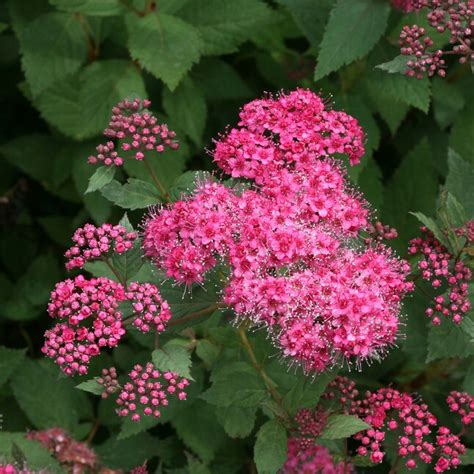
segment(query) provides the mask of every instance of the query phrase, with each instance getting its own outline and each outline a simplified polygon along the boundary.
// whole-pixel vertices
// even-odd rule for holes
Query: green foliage
[[[426,225],[450,252],[464,258],[474,251],[453,229],[474,218],[473,90],[471,70],[448,57],[447,77],[418,80],[404,76],[407,58],[399,55],[397,39],[403,24],[427,24],[419,13],[404,15],[390,7],[390,0],[10,0],[0,11],[1,88],[0,259],[0,411],[5,417],[0,439],[0,458],[10,461],[26,460],[30,469],[63,472],[52,456],[36,442],[25,440],[24,431],[58,426],[67,429],[77,440],[89,440],[104,465],[126,472],[148,460],[149,472],[198,474],[252,472],[277,473],[286,459],[287,437],[294,434],[293,418],[301,407],[314,408],[336,373],[357,379],[362,391],[389,385],[422,395],[439,418],[456,433],[456,421],[443,402],[450,389],[474,391],[474,319],[469,313],[458,327],[446,320],[437,328],[426,319],[425,310],[435,291],[418,280],[414,296],[404,299],[402,336],[385,361],[355,373],[342,366],[313,378],[286,366],[260,331],[246,333],[254,353],[251,358],[229,311],[221,308],[223,266],[210,276],[207,285],[177,286],[144,257],[139,241],[129,252],[86,264],[84,273],[124,281],[152,282],[173,310],[171,324],[159,338],[130,329],[119,346],[93,361],[88,374],[72,380],[59,376],[57,367],[41,359],[42,334],[53,324],[46,312],[49,294],[56,282],[67,278],[60,255],[70,246],[72,232],[86,222],[120,224],[139,233],[146,208],[187,198],[201,181],[221,178],[206,150],[213,151],[213,139],[238,122],[238,107],[264,94],[304,87],[317,91],[334,106],[356,117],[364,128],[366,152],[360,165],[348,168],[349,177],[382,222],[397,228],[399,236],[391,245],[405,258],[409,239],[420,236],[419,225]],[[101,134],[109,121],[111,108],[122,98],[150,97],[153,112],[176,133],[180,149],[157,154],[144,164],[118,148],[125,161],[123,168],[89,165],[86,159],[104,139]],[[191,380],[187,401],[171,400],[159,419],[144,416],[139,423],[117,417],[114,398],[100,399],[103,388],[97,381],[102,368],[117,366],[122,387],[133,364],[151,361],[162,371],[175,371]],[[319,441],[342,460],[344,439],[368,427],[357,417],[332,414]],[[462,436],[468,448],[458,472],[471,472],[473,438]],[[373,467],[349,445],[349,456],[362,473]],[[387,459],[373,473],[392,470],[396,452],[387,447]],[[244,190],[249,183],[231,178],[224,184]],[[123,304],[124,319],[131,315],[131,307]],[[447,41],[445,34],[435,47]]]

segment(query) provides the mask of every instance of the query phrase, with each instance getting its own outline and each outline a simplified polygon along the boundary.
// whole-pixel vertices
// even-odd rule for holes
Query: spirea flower
[[[235,310],[237,321],[244,319],[266,328],[283,355],[308,371],[321,371],[343,359],[359,362],[384,353],[395,340],[398,330],[401,299],[413,286],[405,280],[410,267],[398,259],[382,244],[366,245],[358,239],[360,232],[368,230],[369,206],[349,184],[343,166],[331,154],[346,153],[354,165],[364,153],[362,131],[356,120],[341,112],[328,111],[322,100],[311,91],[299,89],[291,93],[254,101],[244,106],[240,114],[239,128],[231,130],[215,144],[214,160],[227,173],[250,180],[249,187],[238,190],[213,182],[198,185],[194,194],[151,213],[144,223],[144,251],[167,276],[188,285],[203,282],[207,273],[220,262],[230,266],[230,274],[223,293],[223,302]]]
[[[123,253],[131,249],[137,236],[136,232],[128,232],[126,228],[120,225],[104,224],[98,228],[92,224],[86,224],[85,226],[76,230],[72,238],[74,245],[66,251],[65,256],[67,260],[66,267],[69,270],[76,268],[82,268],[86,262],[106,256],[112,251],[119,254]]]
[[[117,411],[118,415],[124,417],[130,417],[132,421],[138,422],[143,415],[158,418],[161,416],[161,408],[168,405],[168,396],[174,396],[181,400],[185,400],[187,396],[185,390],[189,383],[187,379],[179,377],[175,372],[162,372],[155,368],[155,367],[150,361],[144,368],[140,364],[135,365],[129,375],[130,381],[125,384],[117,399],[117,403],[119,407]]]
[[[125,292],[121,285],[104,277],[93,278],[89,280],[80,275],[73,280],[69,279],[58,283],[52,293],[48,309],[49,315],[60,322],[45,332],[45,341],[42,351],[46,356],[53,358],[67,375],[86,374],[91,357],[98,356],[102,347],[115,347],[125,332],[122,323],[122,315],[118,308],[119,303],[125,299]]]
[[[401,12],[407,13],[417,9],[420,8],[420,0],[391,0],[392,5],[397,9],[403,11]]]
[[[460,415],[462,424],[467,426],[471,424],[474,419],[474,397],[467,392],[451,391],[449,395],[446,400],[448,405],[451,412],[454,412]]]
[[[101,163],[107,166],[119,166],[123,164],[123,157],[119,156],[116,150],[117,146],[112,140],[120,141],[122,150],[133,153],[135,159],[141,161],[151,153],[156,152],[161,153],[168,149],[176,150],[180,145],[175,140],[175,132],[168,129],[168,125],[158,123],[158,119],[147,109],[152,103],[148,100],[133,99],[120,101],[112,110],[112,115],[108,126],[103,135],[109,139],[106,144],[102,144],[97,147],[97,154],[89,157],[88,162],[92,164]]]
[[[168,302],[162,299],[157,287],[153,284],[132,282],[128,287],[126,293],[126,297],[132,304],[134,312],[133,324],[141,331],[145,333],[153,329],[158,332],[164,332],[166,323],[171,319],[171,313]]]
[[[336,463],[329,451],[326,447],[317,444],[303,448],[300,445],[295,439],[289,437],[288,444],[288,457],[282,469],[282,474],[300,474],[304,473],[325,474],[349,474],[354,472],[353,467],[349,464],[342,462]]]
[[[433,324],[437,325],[441,324],[441,317],[451,318],[454,323],[460,324],[464,315],[470,310],[471,306],[469,299],[469,283],[472,278],[472,272],[463,262],[456,259],[449,252],[434,236],[426,227],[421,227],[422,236],[410,241],[409,249],[410,255],[422,257],[418,264],[422,279],[430,282],[432,287],[439,292],[433,299],[432,304],[426,309],[426,315],[432,319]]]

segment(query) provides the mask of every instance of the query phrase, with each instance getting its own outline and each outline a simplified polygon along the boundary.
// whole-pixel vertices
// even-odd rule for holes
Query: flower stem
[[[104,257],[103,260],[104,262],[114,274],[120,283],[126,288],[126,281],[124,278],[113,265],[107,257]]]
[[[160,194],[161,194],[165,201],[168,201],[170,196],[168,192],[159,180],[155,173],[153,169],[147,160],[146,157],[143,157],[143,162],[154,183]]]

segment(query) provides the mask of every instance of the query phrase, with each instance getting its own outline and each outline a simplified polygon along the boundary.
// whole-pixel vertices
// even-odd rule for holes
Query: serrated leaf
[[[388,3],[375,0],[338,0],[330,15],[321,44],[315,74],[315,80],[319,80],[331,72],[364,56],[371,50],[385,31],[390,11],[390,7]]]
[[[9,380],[9,379],[15,372],[25,358],[25,354],[26,350],[22,349],[11,349],[0,345],[0,387]]]
[[[101,395],[104,391],[104,386],[100,384],[97,382],[97,378],[94,378],[76,385],[76,388],[97,395]]]
[[[399,55],[392,60],[378,65],[375,67],[392,74],[395,73],[404,74],[407,69],[407,61],[411,60],[413,57],[411,56]]]
[[[176,17],[163,14],[153,13],[142,17],[132,14],[126,16],[126,21],[129,38],[129,49],[133,59],[138,60],[142,66],[166,84],[173,91],[187,72],[200,58],[202,49],[202,40],[197,30],[190,24]],[[193,7],[194,12],[198,11]]]
[[[326,439],[338,439],[347,438],[361,431],[370,429],[370,425],[354,415],[342,415],[336,414],[330,416],[324,429],[321,434],[321,438]]]
[[[86,59],[87,55],[87,39],[78,19],[71,14],[59,13],[48,13],[37,18],[31,22],[22,31],[19,37],[23,68],[33,95],[37,95],[56,82],[77,71]]]
[[[216,418],[213,408],[202,400],[197,400],[193,403],[183,403],[178,413],[171,419],[171,423],[176,430],[178,437],[205,462],[210,462],[225,439],[225,435],[222,428]]]
[[[433,105],[435,118],[441,128],[443,129],[451,125],[458,116],[465,104],[465,100],[463,95],[459,89],[453,84],[449,83],[441,78],[435,78],[432,83],[433,85]]]
[[[256,441],[254,448],[254,459],[259,474],[270,474],[277,473],[284,463],[287,457],[287,434],[285,428],[275,420],[269,420],[260,429],[257,434]]]
[[[239,44],[246,40],[250,39],[255,32],[271,23],[275,19],[272,10],[263,2],[259,0],[193,0],[193,9],[186,7],[179,11],[179,15],[198,29],[203,39],[203,55],[220,55],[235,52]]]
[[[441,229],[435,220],[427,216],[420,212],[410,212],[410,214],[414,216],[426,227],[431,231],[436,238],[447,247],[450,246]]]
[[[383,195],[384,191],[382,181],[382,173],[376,161],[373,158],[368,160],[367,164],[361,172],[358,178],[358,186],[369,203],[376,213],[380,213],[383,206]]]
[[[446,195],[445,204],[447,213],[449,217],[451,225],[454,227],[460,227],[464,225],[468,220],[465,208],[452,193],[448,192]]]
[[[257,407],[250,407],[246,408],[233,406],[227,407],[217,407],[216,412],[217,418],[223,427],[226,433],[232,438],[245,438],[252,432],[256,419],[256,415]]]
[[[466,160],[473,164],[474,164],[474,148],[472,145],[472,138],[474,135],[474,99],[467,102],[462,112],[456,115],[451,133],[450,142],[450,146]]]
[[[103,187],[108,184],[113,180],[115,173],[115,166],[102,166],[97,168],[93,175],[90,177],[88,187],[85,192],[85,194],[93,192],[99,190]]]
[[[117,270],[124,280],[128,282],[135,276],[142,266],[144,261],[143,258],[143,253],[141,249],[140,243],[137,239],[134,243],[133,247],[129,250],[121,254],[114,253],[112,257],[112,263],[113,267]]]
[[[462,159],[460,155],[453,150],[449,150],[448,157],[448,166],[449,170],[445,185],[446,189],[455,196],[465,209],[468,217],[470,219],[474,218],[474,186],[472,185],[474,182],[474,165]]]
[[[207,113],[207,106],[202,92],[190,78],[185,78],[176,89],[172,92],[168,89],[163,89],[163,106],[167,114],[179,123],[181,128],[197,146],[201,146],[203,133],[205,128]]]
[[[77,399],[74,395],[74,389],[69,379],[58,379],[36,361],[26,360],[17,372],[12,380],[11,385],[16,398],[20,406],[34,425],[40,429],[44,429],[57,426],[71,430],[75,428],[78,422],[78,411],[76,405]]]
[[[123,12],[125,6],[118,0],[50,0],[50,3],[59,10],[67,12],[78,12],[92,16],[110,16],[117,15]]]
[[[126,184],[122,185],[117,181],[113,180],[107,185],[101,188],[101,192],[104,197],[115,204],[123,208],[132,210],[145,208],[160,202],[161,198],[156,189],[151,183],[132,178],[129,178]]]
[[[464,329],[448,320],[444,320],[440,326],[430,325],[428,337],[428,348],[427,363],[439,359],[455,357],[465,358],[474,354],[474,346],[469,335]]]
[[[188,379],[192,379],[190,370],[192,362],[191,361],[191,354],[184,346],[176,343],[173,340],[164,345],[163,348],[154,350],[152,354],[152,360],[154,365],[159,369],[163,371],[168,371],[175,372],[179,375]]]
[[[204,361],[207,366],[212,366],[218,357],[221,349],[216,345],[207,339],[199,339],[196,348],[196,353],[200,359]]]

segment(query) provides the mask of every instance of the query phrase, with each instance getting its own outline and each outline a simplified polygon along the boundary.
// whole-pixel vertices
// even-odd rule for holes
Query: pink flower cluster
[[[97,154],[89,157],[88,162],[92,164],[101,163],[107,166],[122,166],[123,158],[119,156],[116,150],[116,146],[112,140],[120,140],[122,150],[126,152],[133,152],[135,159],[142,160],[151,152],[163,153],[167,148],[175,150],[180,146],[174,139],[176,135],[174,131],[169,130],[166,124],[159,124],[157,118],[146,109],[152,104],[149,100],[134,99],[120,101],[112,110],[112,115],[108,127],[104,132],[104,136],[110,139],[106,144],[102,144],[97,147]]]
[[[45,343],[42,349],[43,353],[49,357],[54,358],[57,363],[68,376],[76,373],[85,374],[91,357],[98,356],[102,347],[115,347],[125,332],[122,323],[122,315],[118,308],[119,303],[125,299],[123,287],[119,284],[104,277],[94,278],[87,280],[81,274],[73,280],[69,279],[57,284],[51,295],[51,300],[48,306],[48,311],[50,316],[60,321],[57,325],[45,333]]]
[[[474,220],[469,220],[471,221],[466,222],[464,226],[457,228],[455,231],[458,236],[462,236],[466,238],[466,243],[470,244],[474,242]]]
[[[439,290],[439,294],[433,298],[433,303],[426,311],[427,316],[431,318],[433,323],[437,325],[441,324],[441,316],[450,317],[455,324],[460,324],[464,315],[470,310],[471,306],[469,299],[469,283],[472,278],[472,271],[462,262],[456,259],[449,252],[434,236],[426,227],[422,227],[423,236],[412,240],[409,247],[410,254],[422,257],[418,264],[423,280],[430,281],[433,288]],[[447,289],[447,296],[442,295]]]
[[[452,54],[459,55],[459,63],[474,62],[473,36],[474,26],[474,0],[417,0],[412,2],[394,2],[400,5],[404,4],[408,7],[404,11],[426,9],[428,24],[438,33],[443,33],[448,30],[450,34],[449,43],[454,46],[448,51],[439,50],[433,51],[428,50],[434,43],[431,37],[427,36],[425,29],[416,25],[404,27],[400,35],[401,55],[414,56],[407,61],[407,74],[421,79],[425,75],[432,76],[436,74],[445,77],[445,54]]]
[[[187,379],[179,377],[175,372],[159,372],[150,361],[144,368],[137,364],[130,373],[130,381],[125,384],[117,399],[117,404],[119,405],[118,414],[123,417],[130,416],[132,421],[139,422],[142,415],[151,416],[157,418],[161,416],[160,408],[168,405],[168,395],[176,396],[180,400],[186,400],[186,394],[185,390],[189,383]]]
[[[250,187],[241,192],[214,182],[199,185],[194,195],[151,213],[144,225],[144,252],[170,277],[187,284],[204,281],[207,272],[223,261],[231,266],[230,280],[224,291],[224,302],[233,308],[238,317],[248,319],[267,328],[284,354],[309,371],[321,371],[342,358],[360,361],[384,352],[394,341],[397,334],[401,299],[413,286],[405,280],[410,266],[396,258],[381,244],[368,247],[353,245],[360,232],[367,229],[369,213],[366,202],[349,186],[342,165],[328,155],[344,152],[356,164],[363,153],[363,133],[355,119],[341,112],[326,111],[323,101],[311,91],[299,89],[290,93],[254,101],[244,106],[240,114],[240,129],[233,129],[216,144],[214,159],[221,168],[233,176],[254,180]]]
[[[42,351],[46,356],[53,358],[66,375],[86,374],[91,357],[97,356],[103,347],[116,347],[125,332],[119,304],[127,300],[131,301],[135,313],[133,324],[143,332],[148,332],[151,326],[158,332],[162,332],[171,316],[168,303],[162,299],[155,285],[132,282],[126,290],[121,284],[104,277],[86,279],[81,274],[72,280],[68,279],[57,284],[51,295],[48,311],[51,317],[60,320],[55,326],[45,332],[45,341]]]
[[[134,311],[134,317],[133,324],[141,331],[145,333],[149,332],[152,326],[155,331],[160,332],[164,332],[166,323],[171,319],[171,313],[168,302],[162,299],[160,293],[155,285],[147,283],[140,284],[136,282],[132,282],[128,287],[126,293],[126,298],[131,301]]]
[[[289,438],[288,443],[288,457],[282,469],[282,474],[301,474],[305,473],[318,474],[349,474],[355,471],[352,466],[343,462],[336,463],[332,456],[327,448],[321,445],[314,444],[310,446],[302,448],[298,442],[293,438]]]
[[[121,254],[131,249],[137,236],[136,232],[128,232],[125,227],[118,225],[105,224],[97,228],[92,224],[87,224],[83,227],[76,230],[72,238],[75,245],[66,251],[65,256],[67,260],[66,267],[69,270],[76,268],[82,268],[86,262],[106,256],[112,251]]]
[[[371,426],[371,429],[357,433],[352,437],[361,443],[356,452],[362,456],[370,456],[372,463],[381,463],[385,456],[383,445],[388,431],[395,431],[398,436],[398,453],[405,461],[407,468],[414,469],[419,461],[429,464],[436,460],[434,470],[438,473],[456,467],[460,464],[459,456],[465,453],[465,448],[457,435],[453,435],[447,427],[439,427],[436,443],[431,442],[429,436],[437,426],[437,419],[428,409],[426,404],[417,402],[412,396],[392,388],[383,388],[373,392],[366,392],[363,398],[359,398],[359,393],[355,388],[355,384],[344,377],[338,377],[330,383],[324,396],[326,400],[338,400],[344,412],[350,414],[358,416]]]
[[[461,416],[461,420],[462,424],[468,426],[473,422],[474,418],[474,396],[473,396],[466,392],[452,391],[447,398],[447,403],[449,407],[450,411],[457,413]]]
[[[43,431],[32,431],[26,434],[27,439],[39,441],[45,449],[51,452],[60,464],[68,467],[72,473],[77,473],[94,472],[98,464],[97,454],[84,443],[74,440],[67,432],[60,428],[53,428]]]
[[[406,13],[413,11],[419,8],[420,6],[420,0],[391,0],[393,6],[397,9],[402,11]]]
[[[11,464],[7,464],[5,465],[0,465],[0,474],[29,474],[29,471],[25,471],[23,470],[19,471]]]

